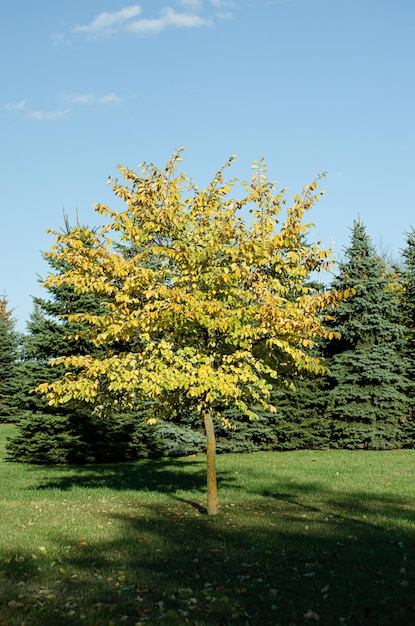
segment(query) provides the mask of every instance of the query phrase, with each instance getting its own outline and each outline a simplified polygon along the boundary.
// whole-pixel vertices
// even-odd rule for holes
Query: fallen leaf
[[[318,614],[313,611],[309,609],[304,615],[304,619],[308,619],[312,620],[319,621],[320,618]]]

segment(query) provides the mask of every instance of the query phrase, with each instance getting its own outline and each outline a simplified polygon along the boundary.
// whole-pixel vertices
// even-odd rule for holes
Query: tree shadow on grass
[[[106,488],[122,492],[129,490],[148,492],[171,493],[179,490],[198,491],[205,490],[206,482],[206,460],[201,456],[184,465],[183,459],[159,459],[126,463],[52,468],[46,480],[42,480],[38,485],[37,489],[58,489],[66,491],[76,487],[89,489]],[[222,485],[230,486],[233,479],[222,471],[220,478]]]
[[[333,494],[315,483],[311,485],[291,482],[290,491],[284,490],[273,491],[265,489],[261,491],[261,495],[267,499],[271,498],[278,502],[284,502],[292,504],[298,511],[302,509],[308,513],[321,511],[321,500],[325,501],[324,505],[333,511],[340,518],[347,517],[356,521],[361,520],[365,521],[368,517],[378,516],[381,524],[383,518],[391,522],[408,522],[415,525],[415,503],[411,500],[405,499],[399,496],[383,495],[374,495],[361,490],[346,494],[342,493]],[[309,496],[317,495],[308,502],[304,497],[305,493]]]
[[[414,522],[414,506],[399,497],[368,494],[361,490],[343,497],[315,484],[290,483],[289,488],[281,483],[281,490],[252,494],[236,507],[223,498],[219,515],[214,517],[199,515],[179,493],[172,506],[151,503],[127,510],[122,508],[96,512],[96,527],[111,523],[113,535],[80,543],[78,537],[54,537],[59,551],[47,561],[47,554],[37,560],[37,569],[30,560],[17,560],[13,571],[8,569],[10,562],[3,565],[3,623],[14,626],[24,621],[34,626],[77,624],[161,624],[205,626],[249,625],[292,626],[317,623],[329,626],[342,624],[370,626],[410,626],[415,624],[415,543],[413,530],[405,521]],[[162,488],[166,479],[162,471],[172,468],[170,463],[159,465],[160,479],[154,479],[153,490]],[[167,483],[176,489],[189,487],[177,477]],[[57,575],[46,583],[45,578],[53,568]],[[129,488],[135,488],[138,477],[133,477]]]

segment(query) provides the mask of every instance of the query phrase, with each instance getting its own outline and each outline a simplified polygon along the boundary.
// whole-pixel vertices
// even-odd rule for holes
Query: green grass
[[[212,518],[202,514],[205,501],[205,458],[201,456],[102,466],[74,467],[42,467],[0,462],[0,626],[7,626],[180,624],[201,625],[338,625],[409,626],[415,623],[415,538],[414,473],[415,451],[377,452],[308,451],[304,452],[223,455],[218,458],[220,514]],[[0,452],[10,427],[0,427]]]

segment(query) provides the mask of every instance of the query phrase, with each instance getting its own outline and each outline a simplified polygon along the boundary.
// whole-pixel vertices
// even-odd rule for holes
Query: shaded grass
[[[0,622],[1,626],[83,624],[87,626],[133,624],[251,625],[356,624],[380,626],[415,624],[415,514],[413,476],[415,452],[320,451],[219,456],[220,514],[212,518],[202,514],[205,501],[205,456],[111,465],[48,468],[8,463],[0,463]]]

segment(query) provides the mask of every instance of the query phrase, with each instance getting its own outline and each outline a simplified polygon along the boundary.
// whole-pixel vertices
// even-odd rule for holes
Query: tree
[[[332,329],[340,334],[340,338],[331,341],[326,350],[327,362],[330,372],[331,390],[328,410],[332,424],[331,445],[348,448],[361,447],[373,449],[392,448],[400,445],[401,424],[406,414],[408,381],[406,373],[406,364],[401,353],[404,328],[401,324],[396,290],[392,287],[388,270],[383,260],[377,255],[364,226],[360,221],[354,221],[350,247],[345,250],[345,261],[339,264],[339,273],[333,284],[334,288],[344,292],[356,288],[356,293],[350,298],[341,302],[334,314]]]
[[[48,253],[49,259],[67,263],[67,272],[50,274],[45,281],[47,287],[69,285],[79,293],[94,293],[103,305],[100,315],[81,313],[69,316],[69,320],[90,324],[86,338],[98,348],[105,348],[105,355],[98,358],[91,354],[58,358],[55,363],[66,368],[66,374],[58,381],[40,385],[39,389],[54,406],[76,400],[92,402],[97,413],[104,415],[108,406],[146,407],[151,413],[150,422],[178,407],[197,412],[204,426],[207,452],[207,512],[214,515],[218,509],[216,474],[216,446],[214,418],[226,423],[226,409],[235,409],[253,419],[260,408],[276,412],[269,399],[272,380],[289,380],[290,372],[300,370],[324,371],[321,360],[309,353],[315,338],[327,335],[319,314],[340,297],[336,292],[312,293],[303,283],[310,270],[324,269],[329,261],[329,251],[304,244],[302,238],[311,224],[303,224],[303,216],[324,193],[316,192],[317,180],[294,197],[282,224],[278,226],[285,195],[267,180],[263,160],[255,163],[251,182],[244,183],[245,195],[240,199],[231,199],[230,192],[236,181],[224,182],[224,170],[233,162],[233,157],[220,169],[206,189],[201,189],[185,174],[176,172],[182,155],[179,149],[163,171],[150,164],[142,163],[140,175],[119,165],[119,170],[127,182],[111,181],[114,194],[126,204],[125,210],[117,212],[104,205],[97,205],[96,210],[110,222],[96,232],[81,227],[69,233],[54,233],[58,245]],[[135,255],[120,254],[119,246],[132,243]],[[248,224],[241,215],[247,208],[252,214]]]
[[[4,295],[0,300],[0,422],[11,422],[15,420],[16,414],[15,391],[18,384],[18,361],[19,355],[20,337],[15,328],[15,321],[12,316],[12,312],[8,308],[8,302]]]
[[[275,384],[271,393],[272,403],[279,407],[277,416],[268,415],[268,421],[274,433],[275,441],[272,447],[278,450],[291,450],[324,448],[329,446],[329,431],[325,413],[327,393],[327,381],[326,374],[317,373],[307,370],[293,371],[292,380],[294,388],[279,384]],[[310,274],[305,284],[313,292],[320,292],[326,288]],[[310,348],[311,354],[317,357],[322,357],[324,338],[319,341],[317,337]],[[325,316],[322,323],[326,323]]]
[[[402,252],[403,260],[403,266],[400,273],[400,299],[399,301],[402,318],[405,329],[403,353],[408,363],[408,374],[410,381],[410,385],[408,393],[410,404],[410,410],[404,430],[408,432],[408,444],[413,448],[415,441],[415,337],[415,230],[412,228],[406,235],[406,246]]]
[[[58,464],[111,462],[133,460],[154,454],[158,446],[155,429],[137,420],[135,415],[110,413],[105,420],[98,419],[90,404],[77,400],[56,407],[50,406],[44,397],[31,392],[38,385],[60,379],[65,373],[63,366],[50,367],[56,356],[84,355],[90,354],[99,359],[104,351],[81,337],[85,324],[65,318],[69,313],[75,314],[80,312],[99,315],[101,309],[99,302],[93,293],[76,294],[71,284],[49,286],[46,297],[34,297],[34,307],[21,342],[20,358],[17,370],[19,376],[14,375],[13,401],[15,406],[17,429],[7,445],[7,456],[10,460],[41,464]],[[47,259],[57,275],[65,270],[66,264],[57,259]],[[72,229],[65,215],[64,234],[69,234]]]

